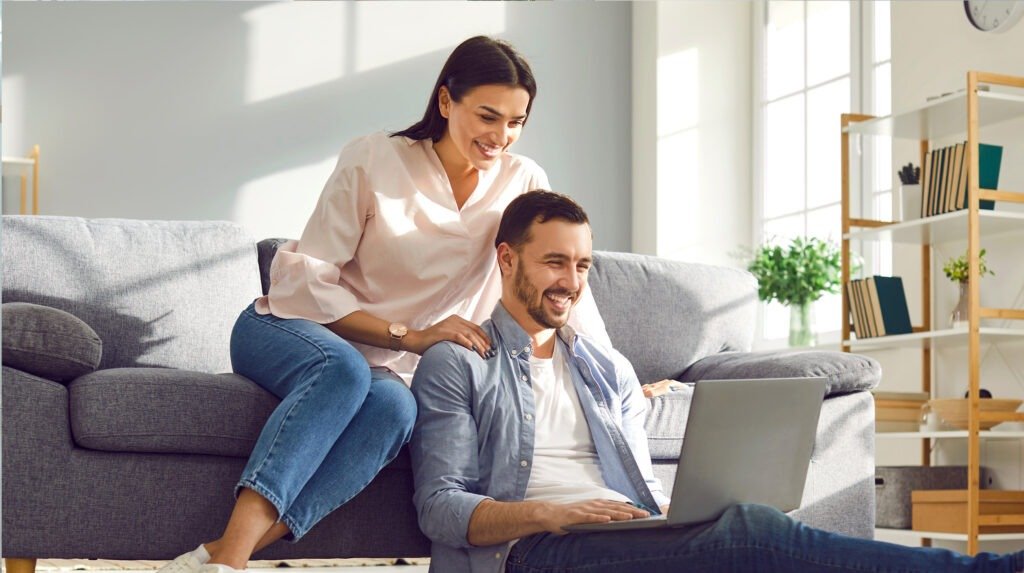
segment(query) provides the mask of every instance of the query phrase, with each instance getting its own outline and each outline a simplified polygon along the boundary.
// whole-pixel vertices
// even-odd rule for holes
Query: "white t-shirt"
[[[530,358],[531,375],[536,407],[534,456],[532,469],[526,492],[526,500],[566,503],[596,499],[603,499],[629,502],[627,497],[606,487],[601,474],[599,461],[586,419],[573,384],[569,368],[559,344],[555,343],[555,354],[549,359]]]

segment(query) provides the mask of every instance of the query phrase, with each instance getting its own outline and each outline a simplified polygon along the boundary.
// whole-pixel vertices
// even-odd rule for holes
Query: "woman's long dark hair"
[[[438,100],[441,87],[447,87],[453,102],[460,102],[465,94],[474,88],[483,85],[504,85],[521,87],[529,93],[528,115],[536,93],[536,83],[528,62],[507,42],[483,36],[477,36],[465,40],[451,53],[443,67],[432,91],[423,118],[408,128],[390,135],[402,136],[417,140],[431,139],[435,143],[442,138],[447,128],[447,119],[440,114]]]

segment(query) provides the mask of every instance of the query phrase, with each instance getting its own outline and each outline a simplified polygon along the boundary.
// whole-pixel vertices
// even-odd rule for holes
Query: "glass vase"
[[[958,282],[959,292],[959,299],[957,304],[950,314],[949,322],[949,326],[955,328],[955,327],[966,326],[969,320],[969,285],[968,281]]]
[[[796,303],[790,305],[790,325],[788,342],[790,347],[804,347],[815,346],[817,341],[814,329],[814,314],[812,301],[804,303]]]

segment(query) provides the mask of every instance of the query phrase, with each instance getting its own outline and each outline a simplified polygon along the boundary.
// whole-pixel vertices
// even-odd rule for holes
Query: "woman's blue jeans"
[[[249,488],[270,501],[296,541],[320,520],[360,492],[409,440],[416,416],[416,405],[412,394],[398,376],[386,370],[370,368],[360,351],[324,326],[304,319],[283,319],[270,315],[259,315],[251,304],[238,318],[231,335],[231,358],[234,371],[262,386],[282,400],[264,426],[236,489]]]
[[[687,527],[562,535],[543,533],[523,538],[510,551],[506,567],[508,573],[546,572],[642,573],[806,573],[810,572],[837,573],[860,572],[896,573],[1016,572],[1024,569],[1024,553],[1000,555],[982,553],[972,557],[944,549],[909,547],[844,536],[808,527],[769,507],[757,505],[736,505],[714,522]]]

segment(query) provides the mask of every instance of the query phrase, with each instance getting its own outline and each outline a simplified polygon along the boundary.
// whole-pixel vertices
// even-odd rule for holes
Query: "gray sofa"
[[[218,535],[233,505],[232,490],[263,422],[277,403],[276,398],[230,370],[227,341],[235,316],[261,292],[261,266],[265,270],[279,241],[257,243],[236,225],[220,222],[174,222],[8,216],[3,217],[2,544],[5,558],[168,559]],[[803,505],[794,515],[815,526],[868,538],[873,532],[873,404],[868,390],[879,382],[880,370],[876,362],[860,356],[833,352],[750,353],[757,304],[754,279],[742,271],[625,254],[597,252],[590,283],[615,345],[632,361],[641,380],[824,375],[830,380]],[[408,456],[404,450],[364,492],[330,516],[299,543],[273,545],[257,558],[427,557],[430,545],[417,529]],[[688,406],[686,391],[653,400],[648,427],[656,470],[670,488]]]

